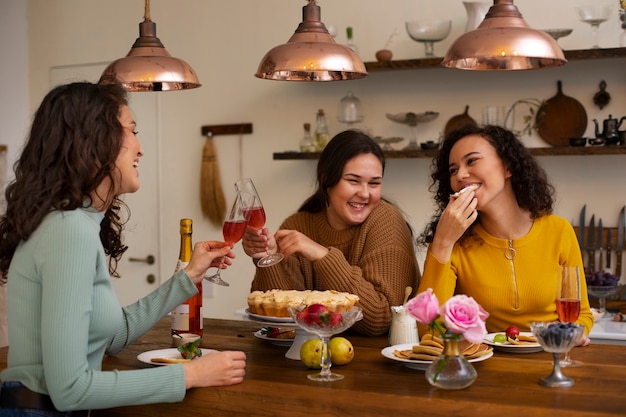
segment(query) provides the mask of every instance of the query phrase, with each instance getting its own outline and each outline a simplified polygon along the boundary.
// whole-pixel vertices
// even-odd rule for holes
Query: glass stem
[[[592,31],[592,35],[594,44],[593,46],[594,50],[595,48],[599,48],[598,41],[598,33],[599,25],[595,24],[593,24],[591,25]]]
[[[325,377],[330,375],[331,373],[330,369],[331,365],[331,357],[330,352],[328,347],[329,341],[329,337],[325,336],[321,336],[322,344],[321,367],[320,375]]]
[[[599,297],[598,300],[599,304],[599,308],[601,312],[606,313],[606,298],[604,297]]]

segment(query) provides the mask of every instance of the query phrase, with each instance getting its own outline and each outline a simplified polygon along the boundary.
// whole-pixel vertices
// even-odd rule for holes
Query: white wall
[[[572,62],[562,68],[518,73],[480,73],[441,69],[374,73],[363,80],[333,83],[297,83],[257,80],[253,75],[262,56],[272,47],[287,41],[301,20],[301,8],[306,1],[282,0],[253,1],[249,0],[152,0],[151,9],[158,36],[172,55],[185,59],[197,71],[203,86],[196,90],[160,93],[160,136],[162,140],[163,226],[176,224],[182,216],[194,218],[194,237],[220,239],[221,232],[202,218],[198,194],[202,146],[201,125],[250,122],[255,126],[253,135],[215,138],[224,187],[232,198],[231,183],[240,176],[253,177],[266,206],[269,227],[274,230],[286,215],[292,213],[313,188],[315,161],[274,161],[271,153],[297,149],[304,121],[313,123],[316,110],[324,107],[329,115],[332,134],[344,128],[335,118],[338,101],[351,89],[363,102],[366,120],[360,127],[380,136],[408,136],[408,127],[387,120],[384,113],[440,111],[439,119],[419,127],[420,141],[437,138],[446,121],[470,105],[470,115],[479,120],[481,107],[488,104],[510,105],[516,100],[527,97],[546,99],[556,94],[556,80],[563,80],[564,93],[577,98],[586,108],[590,119],[626,115],[624,59]],[[34,110],[49,87],[48,71],[53,66],[109,61],[125,55],[138,35],[138,24],[143,20],[144,2],[140,0],[29,0],[28,16],[30,108]],[[391,46],[395,60],[423,57],[423,45],[410,41],[404,29],[404,20],[425,17],[447,17],[453,20],[453,31],[449,38],[434,47],[439,56],[464,29],[466,13],[461,0],[398,0],[384,2],[377,0],[319,0],[325,24],[337,26],[337,42],[345,42],[345,26],[353,26],[357,45],[364,60],[373,62],[375,50],[381,49],[395,28],[399,31]],[[540,162],[546,166],[560,194],[556,213],[574,220],[583,203],[587,202],[587,213],[602,217],[606,226],[615,226],[618,211],[625,202],[626,157],[620,156],[541,157]],[[428,190],[430,161],[426,159],[389,160],[385,178],[385,194],[402,205],[415,229],[420,231],[432,213],[432,200]],[[537,28],[570,27],[575,31],[559,43],[566,49],[585,49],[591,45],[590,27],[578,21],[575,7],[590,0],[519,0],[515,2],[530,25]],[[238,258],[225,275],[232,287],[214,287],[213,298],[204,302],[207,316],[231,317],[234,310],[246,306],[246,296],[254,269],[238,245]],[[617,15],[617,1],[603,1],[615,4],[615,18],[600,27],[600,46],[616,48],[621,31]],[[170,270],[178,252],[178,236],[163,241],[162,271]],[[605,80],[613,102],[600,112],[591,100],[601,80]],[[530,146],[548,146],[537,135],[523,139]],[[586,135],[594,135],[591,122]]]
[[[0,97],[0,144],[7,145],[7,160],[13,162],[27,132],[29,119],[28,114],[27,78],[28,70],[27,52],[28,48],[27,39],[27,3],[20,0],[0,0],[0,50],[3,58],[0,62],[0,89],[3,93]],[[8,344],[6,324],[6,287],[0,285],[0,347]],[[12,178],[11,170],[7,169],[6,176]],[[0,192],[4,192],[4,184],[0,183]],[[4,212],[5,207],[1,206],[0,212]],[[0,202],[4,202],[3,196]]]

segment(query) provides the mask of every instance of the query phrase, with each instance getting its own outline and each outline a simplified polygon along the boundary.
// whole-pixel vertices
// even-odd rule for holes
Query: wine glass
[[[266,219],[265,211],[253,182],[249,177],[236,182],[235,187],[238,193],[241,197],[243,208],[243,212],[247,221],[247,225],[253,229],[257,230],[261,229],[265,225]],[[266,248],[266,255],[259,259],[257,263],[257,267],[267,267],[280,262],[285,256],[280,253],[276,253],[270,254]]]
[[[238,193],[230,210],[226,214],[222,229],[222,231],[225,243],[232,248],[238,241],[242,239],[246,229],[247,222],[242,204],[242,199]],[[220,267],[214,275],[205,274],[204,279],[216,284],[224,286],[229,286],[230,284],[221,278],[221,264]]]
[[[578,319],[580,312],[580,268],[577,266],[564,266],[559,269],[561,270],[560,279],[557,283],[556,301],[557,313],[561,323],[573,323]],[[583,362],[571,360],[569,350],[565,353],[565,357],[560,362],[560,367],[572,367],[581,366]]]
[[[548,387],[570,387],[574,385],[574,379],[564,376],[561,372],[562,361],[559,360],[562,353],[568,353],[578,342],[585,328],[581,325],[570,323],[544,322],[533,322],[530,327],[533,334],[546,352],[553,353],[554,358],[553,363],[553,369],[551,375],[540,379],[538,384]]]
[[[611,5],[595,5],[590,5],[582,6],[577,8],[579,15],[581,21],[590,25],[592,30],[593,42],[592,50],[599,48],[598,41],[598,30],[600,24],[608,20],[612,9]]]
[[[434,19],[430,20],[425,20],[409,21],[405,22],[406,30],[410,38],[425,45],[425,55],[428,57],[434,57],[434,43],[444,40],[450,33],[452,24],[452,20]]]
[[[331,372],[331,357],[328,345],[331,336],[335,334],[340,333],[352,326],[355,322],[362,319],[362,311],[360,307],[354,306],[348,310],[343,312],[336,312],[326,306],[319,304],[314,304],[310,306],[289,307],[289,311],[296,324],[306,331],[315,334],[320,337],[322,344],[321,368],[320,372],[307,375],[308,379],[325,382],[336,381],[343,379],[343,375]]]

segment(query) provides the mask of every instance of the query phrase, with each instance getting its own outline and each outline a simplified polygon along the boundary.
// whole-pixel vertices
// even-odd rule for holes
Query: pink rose
[[[407,302],[405,307],[409,315],[416,319],[420,324],[430,324],[439,316],[439,302],[436,296],[433,292],[431,288],[429,288]]]
[[[452,333],[463,334],[466,340],[473,343],[482,343],[483,340],[487,333],[485,325],[485,321],[489,314],[472,298],[465,295],[456,295],[448,300],[440,309],[440,313],[443,317],[446,328]]]

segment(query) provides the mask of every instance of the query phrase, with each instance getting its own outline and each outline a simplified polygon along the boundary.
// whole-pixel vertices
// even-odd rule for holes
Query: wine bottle
[[[330,140],[330,135],[326,118],[325,113],[323,109],[319,109],[316,118],[316,128],[314,136],[315,146],[317,151],[322,151],[327,144]]]
[[[171,327],[172,333],[193,333],[202,336],[203,332],[202,295],[202,281],[197,285],[198,293],[187,300],[171,312]],[[192,249],[192,219],[180,219],[180,247],[179,258],[175,270],[177,272],[185,267],[191,259]]]

